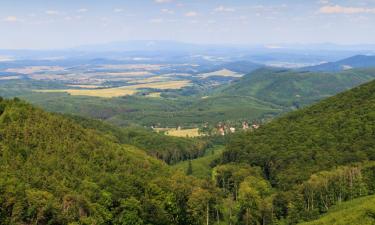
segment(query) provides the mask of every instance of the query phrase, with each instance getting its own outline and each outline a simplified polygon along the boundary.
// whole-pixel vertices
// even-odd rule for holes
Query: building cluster
[[[234,133],[238,130],[234,127],[226,124],[220,123],[217,126],[217,133],[220,135],[224,136],[227,134]],[[258,123],[254,122],[253,122],[251,126],[249,124],[247,121],[243,121],[242,124],[242,130],[255,130],[259,128],[260,128],[260,125]]]

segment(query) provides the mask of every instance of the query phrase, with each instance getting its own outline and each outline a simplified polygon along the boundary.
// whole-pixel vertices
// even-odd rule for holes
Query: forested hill
[[[336,73],[310,72],[305,72],[296,70],[292,70],[271,68],[261,68],[245,76],[241,79],[225,88],[218,91],[219,95],[251,96],[264,101],[288,107],[293,106],[298,107],[316,102],[322,99],[336,94],[367,82],[375,78],[375,69],[365,69],[349,70]]]
[[[59,115],[47,113],[17,99],[13,100],[0,100],[0,225],[13,224],[88,224],[198,224],[203,217],[198,212],[205,214],[205,210],[199,210],[195,204],[202,195],[211,201],[209,197],[213,189],[199,181],[177,174],[172,174],[166,165],[132,146],[118,144],[113,136],[109,135],[105,136],[93,130],[84,128],[72,120]]]
[[[105,135],[109,135],[114,137],[118,143],[133,145],[145,151],[147,154],[164,161],[169,164],[174,164],[181,161],[197,158],[205,154],[206,149],[210,147],[210,141],[206,138],[186,138],[169,136],[162,134],[160,134],[142,127],[118,127],[102,121],[76,116],[69,115],[69,118],[73,119],[77,123],[88,129],[92,129],[102,133]]]
[[[333,72],[342,71],[347,69],[358,68],[366,68],[375,67],[375,56],[363,55],[357,55],[352,57],[348,58],[335,62],[323,63],[323,64],[304,68],[301,70],[314,71],[318,71]]]
[[[239,135],[231,141],[223,155],[223,162],[244,162],[254,166],[260,166],[263,170],[266,177],[274,186],[285,190],[308,179],[310,175],[318,171],[330,169],[336,166],[369,160],[375,160],[375,82],[370,82],[346,92],[327,99],[310,107],[290,113],[283,117],[273,121],[256,131]]]

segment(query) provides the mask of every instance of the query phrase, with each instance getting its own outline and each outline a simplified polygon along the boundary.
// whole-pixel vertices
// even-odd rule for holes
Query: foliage
[[[255,131],[236,135],[230,142],[223,156],[223,162],[244,162],[250,165],[261,167],[266,178],[270,181],[272,185],[285,190],[308,179],[311,174],[323,170],[329,170],[335,166],[375,159],[375,118],[374,114],[375,108],[375,81],[323,101],[310,107],[294,112],[275,120]]]
[[[341,204],[336,206],[327,212],[328,213],[321,218],[312,222],[302,223],[304,225],[324,225],[328,224],[333,225],[348,225],[353,224],[370,225],[375,223],[375,195],[366,197],[360,198],[347,202]]]
[[[210,139],[206,138],[184,138],[169,136],[157,133],[151,130],[136,126],[124,128],[115,126],[98,120],[84,118],[77,116],[68,116],[84,127],[90,129],[102,132],[105,135],[113,136],[118,143],[133,145],[143,150],[148,154],[164,161],[170,164],[174,164],[180,161],[191,159],[194,159],[203,155],[206,151],[206,149],[210,147],[211,143]]]
[[[121,144],[112,135],[105,135],[101,132],[83,127],[73,120],[60,115],[47,113],[19,100],[0,100],[0,224],[99,224],[179,224],[198,223],[199,218],[195,216],[195,204],[190,204],[196,197],[195,203],[200,201],[194,190],[199,190],[203,192],[216,193],[215,187],[199,180],[179,174],[173,174],[164,163],[148,156],[143,152],[135,147]]]
[[[237,82],[219,90],[219,95],[226,95],[249,96],[268,102],[288,107],[298,108],[310,104],[327,97],[331,96],[369,81],[375,78],[375,72],[374,68],[350,70],[335,73],[313,72],[309,72],[294,70],[267,68],[262,68],[247,75]]]

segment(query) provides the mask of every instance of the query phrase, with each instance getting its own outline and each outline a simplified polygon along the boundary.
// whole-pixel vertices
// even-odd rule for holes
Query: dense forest
[[[143,150],[148,154],[164,161],[169,164],[174,164],[181,161],[193,159],[203,156],[208,148],[215,142],[213,138],[208,138],[204,137],[198,138],[185,138],[169,136],[157,133],[139,126],[125,127],[119,127],[97,120],[85,118],[78,116],[68,116],[77,123],[88,129],[92,129],[102,133],[105,135],[110,135],[116,138],[116,141],[121,144],[126,144],[133,145]]]
[[[1,112],[0,121],[0,224],[134,224],[199,224],[206,210],[201,211],[201,204],[205,205],[206,201],[214,201],[213,194],[217,189],[208,183],[177,173],[172,173],[164,163],[148,156],[136,147],[118,144],[115,137],[109,135],[105,136],[98,132],[83,127],[72,120],[59,115],[55,115],[45,112],[19,100],[1,100],[0,105]]]
[[[341,202],[369,194],[374,194],[375,168],[373,163],[369,162],[375,160],[375,113],[375,82],[371,82],[307,108],[294,112],[273,121],[254,132],[238,134],[231,140],[222,156],[221,163],[243,163],[249,166],[260,168],[263,176],[277,192],[276,200],[279,212],[275,207],[276,217],[289,223],[294,223],[299,221],[313,218],[326,211],[332,206]],[[239,186],[232,183],[233,187]],[[234,187],[234,191],[239,189]]]
[[[241,132],[227,137],[228,142],[224,151],[216,144],[223,140],[212,138],[188,139],[168,137],[142,128],[119,128],[101,121],[46,112],[18,99],[0,101],[0,224],[107,224],[111,225],[154,224],[296,224],[317,219],[328,211],[326,216],[315,222],[330,221],[333,215],[344,213],[348,206],[357,212],[343,221],[351,221],[365,212],[364,222],[371,224],[374,219],[372,197],[366,197],[375,194],[375,122],[375,82],[371,82],[306,108],[293,112],[274,120],[254,131]],[[363,196],[367,204],[360,208],[355,200]],[[192,160],[203,155],[201,159]],[[167,165],[178,163],[172,167]]]

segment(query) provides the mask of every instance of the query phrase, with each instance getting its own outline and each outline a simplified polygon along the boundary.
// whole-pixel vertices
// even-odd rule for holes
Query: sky
[[[258,44],[268,45],[286,43],[298,43],[302,44],[315,43],[360,44],[375,44],[375,0],[223,0],[0,0],[0,49],[58,49],[90,44],[132,40],[169,40],[194,43],[231,44],[251,45]]]

